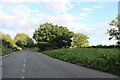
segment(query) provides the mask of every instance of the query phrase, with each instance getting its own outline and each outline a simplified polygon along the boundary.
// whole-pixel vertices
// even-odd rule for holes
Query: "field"
[[[11,53],[12,51],[13,53],[13,50],[8,48],[0,48],[0,56],[3,56]]]
[[[120,75],[120,53],[119,53],[120,51],[117,49],[112,49],[114,48],[110,49],[94,48],[68,48],[66,49],[59,49],[55,50],[43,51],[41,52],[43,53],[54,58],[55,58],[68,62],[75,64],[76,64],[87,67],[95,69],[102,71],[107,72],[118,75]]]

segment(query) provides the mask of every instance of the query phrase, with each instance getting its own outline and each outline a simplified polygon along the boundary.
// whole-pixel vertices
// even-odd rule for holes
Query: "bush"
[[[49,50],[50,46],[51,45],[47,42],[38,42],[38,46],[39,50],[45,51],[43,50]]]
[[[12,53],[14,51],[12,49],[3,47],[4,48],[0,48],[2,49],[2,55],[1,53],[2,56]]]

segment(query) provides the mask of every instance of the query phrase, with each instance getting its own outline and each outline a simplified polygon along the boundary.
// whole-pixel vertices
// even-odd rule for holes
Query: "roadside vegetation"
[[[119,50],[115,48],[106,49],[100,48],[69,48],[65,49],[60,49],[54,50],[42,51],[42,53],[43,53],[54,58],[55,58],[68,62],[75,64],[77,64],[83,66],[88,67],[102,71],[108,72],[118,75],[120,75],[120,53],[119,55],[120,50]]]
[[[9,48],[2,48],[0,49],[2,52],[1,51],[0,56],[3,56],[9,54],[13,52],[13,50]]]
[[[14,51],[22,50],[23,49],[30,48],[35,46],[33,39],[29,37],[30,36],[24,33],[20,33],[16,34],[15,38],[14,39],[9,35],[2,32],[0,32],[0,56],[4,56],[4,55],[12,53]]]

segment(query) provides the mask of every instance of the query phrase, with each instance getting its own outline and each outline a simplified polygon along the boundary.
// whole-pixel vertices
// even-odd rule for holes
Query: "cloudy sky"
[[[101,44],[105,45],[115,44],[116,41],[114,40],[109,41],[108,38],[110,37],[106,34],[107,29],[112,28],[107,24],[111,21],[116,18],[116,17],[118,13],[118,1],[116,0],[113,1],[107,0],[96,2],[99,0],[78,0],[74,1],[70,0],[28,0],[4,0],[0,2],[0,31],[1,31],[10,35],[14,38],[14,37],[16,34],[17,33],[26,33],[30,35],[32,38],[32,35],[35,29],[39,27],[39,25],[46,22],[50,22],[54,24],[62,25],[68,27],[68,29],[73,31],[76,33],[82,33],[87,35],[91,38],[89,39],[90,45],[94,45]]]

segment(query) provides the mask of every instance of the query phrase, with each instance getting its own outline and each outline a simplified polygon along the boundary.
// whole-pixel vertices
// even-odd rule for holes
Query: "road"
[[[33,49],[29,50],[24,50],[16,52],[10,55],[5,58],[2,59],[2,77],[5,78],[118,78],[117,76],[110,74],[91,69],[80,66],[73,64],[72,64],[55,59],[41,53],[40,53]]]

